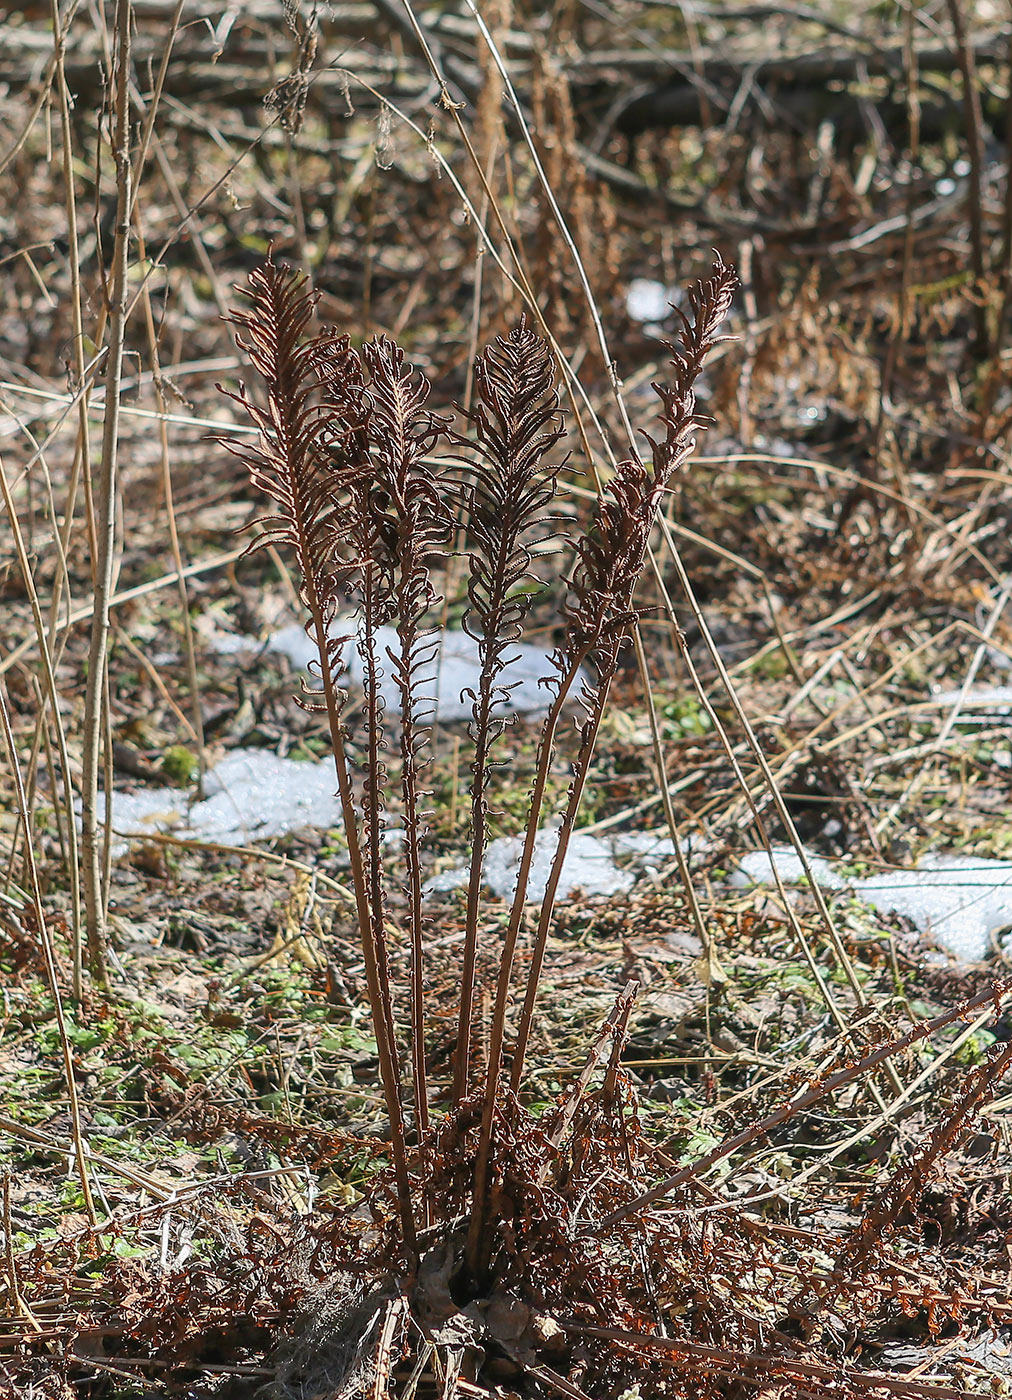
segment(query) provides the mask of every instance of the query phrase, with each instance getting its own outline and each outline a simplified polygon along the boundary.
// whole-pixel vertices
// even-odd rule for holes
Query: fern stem
[[[129,89],[132,7],[130,0],[117,0],[115,15],[113,151],[117,194],[115,231],[108,306],[109,330],[100,477],[98,488],[94,598],[83,725],[82,782],[82,852],[88,958],[93,977],[101,986],[107,982],[106,941],[106,897],[98,829],[98,784],[105,713],[104,706],[110,624],[110,605],[116,573],[116,506],[118,483],[119,418],[127,312],[131,182]],[[106,792],[107,819],[112,793]]]
[[[485,1235],[488,1218],[488,1180],[495,1113],[502,1069],[509,990],[536,846],[536,842],[555,745],[555,737],[565,704],[576,681],[586,653],[581,651],[564,676],[543,727],[535,776],[531,792],[531,801],[509,922],[501,953],[496,996],[490,1032],[482,1117],[475,1163],[472,1213],[466,1249],[468,1265],[475,1277],[481,1267],[481,1243]]]
[[[543,901],[528,974],[526,990],[511,1071],[511,1092],[515,1095],[519,1092],[536,1001],[558,888],[569,844],[576,822],[614,674],[614,669],[599,678],[592,709],[584,726],[580,750],[574,768],[574,774]]]
[[[468,1086],[478,928],[481,904],[481,885],[488,838],[488,788],[491,772],[491,748],[500,731],[494,726],[492,713],[496,698],[495,674],[500,662],[502,642],[486,640],[482,647],[482,668],[474,720],[475,747],[472,768],[471,831],[471,853],[465,922],[465,936],[461,977],[462,981],[454,1071],[453,1092],[455,1101],[460,1102],[467,1092]],[[500,635],[501,599],[496,599],[486,619],[486,639],[497,639]],[[501,545],[502,560],[495,560],[495,578],[503,578],[511,542],[506,536]]]
[[[367,766],[365,805],[366,836],[364,867],[368,914],[363,930],[363,945],[367,950],[367,976],[385,1098],[391,1129],[391,1145],[398,1199],[407,1249],[412,1256],[417,1258],[417,1244],[407,1165],[406,1136],[401,1093],[401,1080],[391,996],[391,978],[385,926],[386,905],[382,845],[383,727],[379,687],[380,679],[375,640],[377,587],[374,567],[367,563],[363,576],[362,654],[364,666],[363,678],[366,704]]]
[[[322,686],[349,855],[349,862],[366,972],[367,995],[376,1038],[382,1085],[391,1121],[391,1144],[398,1198],[406,1244],[412,1255],[416,1254],[416,1237],[411,1202],[403,1123],[400,1113],[399,1081],[388,996],[384,996],[383,963],[377,954],[365,862],[358,830],[358,821],[341,717],[341,703],[329,659],[327,626],[315,572],[309,568],[303,572],[303,585],[321,663]]]
[[[461,987],[456,1048],[453,1071],[453,1097],[458,1104],[467,1093],[472,1027],[474,983],[477,952],[477,934],[481,903],[481,884],[488,837],[488,814],[487,791],[490,772],[490,754],[492,738],[489,728],[491,707],[492,681],[487,667],[483,667],[480,687],[478,713],[475,720],[476,735],[474,760],[472,764],[471,853],[465,922],[465,936],[461,974]]]
[[[492,712],[496,697],[495,677],[501,667],[502,640],[500,636],[504,594],[501,590],[500,595],[491,600],[485,616],[485,638],[481,646],[481,673],[474,719],[475,750],[472,764],[471,853],[465,922],[465,938],[462,963],[460,1000],[452,1095],[458,1104],[467,1093],[468,1087],[478,926],[481,904],[481,884],[488,838],[488,788],[491,772],[490,749],[499,732],[494,726]],[[515,539],[504,531],[490,572],[499,584],[505,576],[507,564]]]
[[[570,841],[578,815],[613,677],[614,671],[600,678],[591,712],[584,725],[580,750],[574,768],[574,775],[542,904],[527,980],[525,996],[511,1071],[510,1094],[514,1100],[519,1093],[557,894]],[[490,1094],[485,1103],[475,1180],[474,1203],[466,1247],[467,1262],[474,1278],[479,1279],[488,1269],[493,1238],[485,1224],[496,1215],[497,1191],[488,1188],[492,1135],[496,1105]]]
[[[422,833],[419,786],[419,767],[416,746],[418,738],[414,701],[410,681],[414,669],[417,634],[416,620],[402,616],[398,631],[400,644],[401,720],[402,795],[405,861],[407,870],[408,919],[411,956],[411,1041],[412,1081],[419,1145],[423,1144],[429,1129],[428,1093],[425,1060],[425,1043],[421,837]],[[430,1224],[427,1199],[424,1205],[425,1225]]]

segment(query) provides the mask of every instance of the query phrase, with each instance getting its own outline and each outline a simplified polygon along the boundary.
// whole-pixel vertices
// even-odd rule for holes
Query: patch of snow
[[[233,655],[243,651],[259,649],[255,639],[240,633],[229,632],[214,626],[200,626],[198,619],[197,630],[201,639],[211,651],[218,655]]]
[[[446,631],[429,658],[419,669],[418,695],[427,698],[441,722],[470,719],[472,702],[463,692],[477,689],[480,681],[480,664],[478,643],[461,630]],[[496,707],[499,713],[534,713],[548,709],[553,692],[539,681],[557,674],[545,652],[534,646],[518,642],[509,647],[509,660],[498,679],[498,684],[510,687],[508,700]],[[387,649],[397,652],[398,640],[394,628],[377,629],[378,651],[384,665],[385,674],[381,683],[381,692],[389,711],[400,713],[399,692],[391,676]],[[349,645],[345,652],[350,684],[361,687],[364,670],[358,650]]]
[[[958,958],[972,962],[987,958],[991,945],[991,935],[1012,925],[1012,862],[936,853],[924,857],[917,869],[884,873],[855,883],[854,891],[877,910],[909,916],[921,933],[928,933]]]
[[[471,718],[471,698],[461,698],[464,691],[477,689],[481,677],[478,643],[461,630],[447,630],[419,669],[418,694],[430,703],[420,707],[421,718],[430,719],[434,711],[443,723]],[[548,655],[538,647],[519,642],[509,648],[509,661],[497,680],[499,685],[510,687],[508,700],[497,705],[498,713],[537,713],[548,709],[553,693],[539,681],[557,675]],[[302,627],[294,624],[275,631],[267,640],[266,649],[285,655],[296,669],[308,670],[318,662],[318,648]],[[384,672],[380,689],[388,712],[400,714],[400,694],[392,676],[387,650],[398,650],[398,639],[394,627],[377,628],[377,651]],[[342,650],[341,681],[361,688],[364,670],[357,647],[349,640]],[[234,637],[223,633],[224,651],[238,651]],[[590,677],[582,672],[573,693]],[[339,632],[346,623],[338,618],[334,629]],[[253,638],[246,643],[255,648]]]
[[[558,897],[566,900],[577,888],[587,894],[607,895],[630,888],[634,882],[633,874],[614,865],[612,852],[606,844],[594,837],[575,831],[570,841],[558,890]],[[507,900],[513,897],[523,845],[522,836],[499,838],[488,845],[484,870],[484,885],[498,898]],[[537,834],[528,892],[528,902],[536,902],[544,897],[558,836],[557,827],[546,827]],[[430,879],[425,886],[426,892],[444,892],[467,886],[469,869],[466,864],[446,871]]]
[[[938,944],[963,961],[974,962],[987,958],[993,934],[1012,926],[1012,862],[941,853],[927,854],[916,869],[891,871],[853,882],[850,886],[828,861],[809,853],[808,858],[814,877],[822,887],[833,890],[852,888],[854,893],[878,911],[908,916],[922,934],[929,934]],[[785,884],[797,884],[805,874],[794,847],[773,847],[773,862],[765,851],[752,851],[743,856],[728,882],[739,888],[773,883],[773,863]]]
[[[614,855],[629,855],[638,857],[636,864],[645,868],[653,868],[675,858],[675,847],[669,831],[665,828],[651,831],[617,833],[610,838],[609,844]],[[682,850],[688,860],[703,855],[710,849],[710,843],[694,832],[679,840]]]
[[[290,624],[271,633],[264,645],[266,650],[286,656],[294,668],[308,671],[311,665],[315,667],[318,663],[318,648],[308,635],[303,627],[297,624]]]
[[[655,831],[618,833],[601,840],[588,832],[576,831],[571,838],[559,887],[558,897],[565,900],[575,889],[587,894],[607,895],[630,888],[635,881],[635,871],[615,865],[615,856],[630,856],[636,870],[651,870],[675,858],[674,843],[666,829]],[[497,897],[506,900],[513,897],[523,844],[522,835],[494,840],[488,848],[483,884]],[[528,896],[530,903],[543,898],[556,846],[558,826],[551,824],[541,830],[536,838]],[[426,884],[426,892],[445,892],[467,886],[469,868],[464,864],[432,877]],[[692,833],[684,839],[683,850],[690,860],[704,854],[710,844],[701,836]]]
[[[112,826],[117,837],[139,837],[167,831],[184,838],[228,845],[245,845],[283,835],[303,827],[327,828],[341,824],[340,802],[335,794],[336,779],[332,763],[283,759],[264,749],[236,750],[229,753],[205,778],[205,799],[188,806],[186,793],[176,788],[145,789],[113,795]],[[122,854],[129,844],[121,842],[114,847],[115,854]]]
[[[785,884],[796,884],[807,877],[802,862],[794,846],[773,846],[771,855],[764,850],[751,851],[741,858],[736,869],[729,876],[728,882],[732,887],[747,888],[756,885],[767,885],[775,882],[774,870]],[[806,856],[813,875],[820,887],[831,889],[843,889],[847,887],[846,882],[837,872],[828,861],[806,850]]]
[[[182,789],[166,788],[146,788],[127,793],[114,791],[112,806],[112,826],[114,834],[141,837],[173,829],[186,817],[187,795]],[[113,856],[122,855],[128,848],[127,843],[113,841]],[[99,793],[99,818],[104,817],[104,794]]]
[[[964,698],[960,689],[951,689],[934,694],[931,699],[940,706],[954,706],[959,704],[958,723],[991,724],[997,716],[1006,717],[1012,713],[1012,685],[998,686],[980,686],[969,689]]]
[[[626,311],[631,319],[640,323],[659,323],[665,321],[671,314],[670,300],[672,294],[666,285],[656,280],[641,278],[635,278],[630,281],[626,296]]]

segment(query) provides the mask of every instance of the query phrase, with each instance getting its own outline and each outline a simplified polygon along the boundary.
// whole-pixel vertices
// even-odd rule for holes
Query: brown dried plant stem
[[[663,744],[653,692],[649,690],[646,697],[648,719],[662,804],[674,851],[676,864],[685,894],[691,918],[701,945],[705,971],[704,976],[708,986],[726,980],[704,918],[695,883],[691,875],[686,854],[682,844],[664,758]],[[633,641],[641,674],[649,674],[641,627],[637,624],[633,632]],[[709,1037],[709,999],[706,1011],[707,1033]]]
[[[718,676],[761,772],[779,818],[797,852],[838,964],[847,978],[859,1007],[867,1006],[867,996],[857,977],[822,890],[811,869],[810,860],[766,756],[734,686],[719,650],[709,630],[679,551],[666,521],[661,517],[660,524],[678,579]],[[651,559],[665,611],[674,625],[675,640],[694,685],[735,773],[754,820],[758,836],[772,861],[772,847],[754,797],[742,773],[726,730],[715,710],[697,673],[683,635],[678,627],[673,605],[655,558]],[[840,1007],[815,959],[810,943],[784,889],[782,878],[773,860],[772,866],[775,883],[793,932],[829,1010],[839,1029],[851,1035]],[[887,1061],[884,1070],[894,1090],[898,1093],[902,1087],[896,1067]],[[885,1108],[878,1086],[872,1081],[869,1089],[880,1108]]]
[[[391,978],[386,931],[387,900],[383,848],[383,814],[382,795],[384,783],[382,702],[380,692],[380,669],[375,632],[378,624],[375,616],[378,591],[372,562],[367,562],[363,571],[363,605],[361,651],[364,667],[364,686],[366,706],[367,773],[363,797],[365,821],[364,866],[369,920],[367,938],[375,968],[376,1001],[373,1014],[378,1043],[384,1043],[381,1060],[385,1058],[384,1093],[391,1120],[391,1134],[408,1250],[417,1252],[406,1161],[405,1127],[400,1098],[401,1079],[391,995]]]
[[[60,537],[61,557],[65,558],[74,521],[79,484],[83,478],[90,558],[96,559],[95,528],[92,493],[89,400],[84,344],[83,307],[74,174],[70,92],[66,79],[64,55],[66,33],[76,9],[75,3],[62,24],[57,0],[50,0],[56,61],[55,88],[59,103],[62,165],[71,287],[74,386],[78,397],[78,425],[77,442],[64,508],[64,522]],[[72,907],[72,992],[76,1001],[81,999],[83,974],[83,939],[77,823],[72,807],[72,790],[68,783],[66,794],[68,806],[68,870]],[[55,579],[50,605],[49,632],[54,639],[64,578],[61,572]],[[40,636],[40,650],[45,650],[45,641]],[[54,641],[54,654],[61,650]]]
[[[202,796],[206,765],[203,720],[194,636],[189,607],[189,598],[175,509],[171,457],[167,421],[168,408],[158,346],[158,336],[149,290],[146,283],[141,294],[158,416],[159,448],[163,495],[168,526],[170,547],[177,572],[177,584],[190,698],[189,722],[197,747],[199,774],[199,792]],[[146,259],[142,219],[138,210],[136,215],[138,259],[142,262]]]
[[[536,1003],[559,885],[570,841],[580,809],[611,687],[617,668],[617,664],[606,674],[599,676],[592,706],[581,730],[581,743],[574,765],[574,773],[543,900],[533,946],[511,1070],[511,1092],[517,1095],[521,1086]]]
[[[408,682],[415,662],[417,630],[413,625],[402,623],[399,628],[401,674],[406,678],[401,690],[401,780],[411,962],[411,1050],[413,1090],[419,1142],[423,1142],[429,1130],[428,1090],[425,1057],[425,1029],[423,875],[421,857],[422,826],[418,746],[419,736],[414,703]]]
[[[45,710],[47,703],[52,712],[67,813],[67,865],[71,902],[72,994],[75,1000],[81,999],[80,935],[80,896],[77,863],[76,816],[73,806],[72,774],[56,680],[56,669],[29,557],[3,461],[0,456],[0,487],[24,584],[29,597],[45,680],[45,690],[39,710],[36,738],[40,732],[48,738]],[[30,821],[25,823],[26,843],[30,843],[32,837]],[[58,790],[54,780],[53,787],[53,800],[58,814]]]
[[[56,65],[55,86],[59,102],[62,151],[62,168],[68,243],[68,259],[71,282],[71,305],[73,340],[73,371],[78,413],[78,437],[64,512],[65,517],[61,538],[62,550],[66,553],[73,524],[79,483],[84,483],[86,520],[91,555],[93,562],[96,555],[94,508],[92,494],[89,413],[90,386],[85,355],[83,320],[83,295],[77,222],[77,201],[74,177],[74,154],[71,115],[72,97],[66,80],[65,63],[65,38],[78,7],[77,0],[70,7],[60,25],[59,0],[51,0]],[[58,577],[53,591],[50,628],[54,629],[59,607],[62,578]],[[106,310],[103,306],[94,337],[95,344],[101,344],[104,335]]]
[[[971,264],[974,280],[973,299],[975,311],[975,352],[979,358],[986,358],[989,347],[989,336],[983,213],[983,176],[984,154],[983,119],[973,50],[969,42],[965,16],[961,0],[946,0],[954,37],[961,76],[969,162],[967,204],[971,239]]]
[[[503,1063],[509,996],[518,940],[525,908],[541,815],[555,750],[555,739],[562,714],[586,657],[586,648],[572,662],[559,688],[543,726],[523,845],[509,922],[503,942],[489,1040],[478,1150],[476,1154],[473,1195],[475,1207],[469,1232],[468,1250],[473,1273],[479,1270],[479,1245],[486,1223],[486,1199],[492,1138]]]
[[[501,1072],[506,1002],[513,957],[527,891],[537,829],[535,810],[532,806],[510,924],[501,960],[495,1015],[489,1059],[478,1153],[476,1159],[472,1213],[467,1243],[468,1264],[473,1276],[478,1279],[487,1267],[492,1243],[489,1220],[494,1211],[494,1196],[489,1191],[488,1175],[495,1116],[498,1109],[498,1080]],[[510,1091],[516,1097],[521,1086],[526,1053],[558,888],[569,843],[576,822],[610,688],[610,679],[598,685],[593,708],[582,729],[580,750],[574,765],[574,775],[540,912],[530,964],[520,1026],[512,1063]],[[551,757],[550,732],[547,722],[537,780],[547,773]],[[561,690],[555,705],[560,712],[565,696]],[[550,716],[553,730],[559,720]]]
[[[346,836],[366,971],[367,991],[375,1033],[384,1095],[391,1121],[391,1144],[405,1244],[413,1255],[417,1249],[409,1182],[403,1117],[400,1107],[400,1087],[389,1002],[389,983],[384,984],[382,973],[385,936],[381,927],[378,946],[369,899],[365,865],[358,832],[358,823],[341,719],[341,702],[328,659],[328,629],[316,581],[311,574],[303,574],[315,638],[321,660],[322,683]]]
[[[72,1051],[66,1023],[55,955],[43,901],[33,842],[33,834],[30,828],[25,786],[3,684],[0,682],[0,721],[15,788],[16,814],[24,829],[26,862],[34,915],[54,1009],[67,1086],[75,1158],[86,1210],[93,1226],[97,1221],[87,1164],[87,1151],[84,1142]]]
[[[112,145],[117,191],[115,232],[108,300],[108,346],[101,465],[98,488],[94,598],[83,728],[82,797],[83,878],[86,908],[88,953],[93,976],[106,981],[106,903],[103,890],[101,851],[98,834],[98,787],[104,720],[111,598],[114,584],[117,477],[120,395],[127,310],[127,284],[131,187],[129,82],[132,9],[131,0],[117,0],[114,21],[115,40],[113,78],[114,127]]]
[[[2,1174],[2,1221],[6,1275],[6,1288],[13,1302],[15,1315],[24,1319],[34,1333],[39,1334],[44,1330],[23,1296],[20,1285],[18,1264],[14,1246],[14,1229],[11,1210],[10,1193],[10,1170],[5,1168]]]
[[[490,772],[490,753],[495,735],[491,734],[492,683],[487,666],[483,666],[480,691],[475,716],[475,748],[472,762],[471,827],[471,853],[465,921],[465,940],[462,958],[460,999],[456,1048],[453,1071],[453,1095],[459,1103],[468,1091],[474,988],[484,857],[488,841],[488,805],[486,796]]]
[[[188,591],[175,511],[170,451],[167,426],[169,407],[165,395],[156,328],[148,281],[144,279],[141,293],[157,409],[162,483],[170,545],[178,577],[178,588],[191,711],[190,721],[197,746],[199,770],[199,791],[202,795],[206,764],[203,721],[193,628],[190,616]],[[138,262],[143,266],[146,261],[144,223],[139,204],[140,178],[154,135],[155,121],[185,0],[176,0],[176,6],[170,18],[161,62],[150,101],[147,106],[136,162],[137,173],[131,197],[131,216],[136,228]],[[136,96],[137,105],[143,107],[140,98]]]
[[[654,1203],[688,1180],[700,1178],[714,1165],[832,1093],[846,1086],[912,1045],[932,1035],[966,1016],[979,1007],[993,1002],[996,1015],[1012,991],[1012,982],[998,983],[930,1021],[920,1022],[902,1035],[886,1043],[856,1062],[832,1073],[786,1103],[779,1109],[724,1141],[707,1153],[596,1223],[594,1230],[602,1230]]]

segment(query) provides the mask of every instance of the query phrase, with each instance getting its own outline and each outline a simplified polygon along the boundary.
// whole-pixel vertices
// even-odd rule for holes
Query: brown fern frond
[[[301,597],[307,608],[307,630],[321,646],[321,668],[331,673],[339,667],[340,653],[346,638],[334,635],[341,541],[348,530],[341,504],[350,479],[363,470],[363,456],[343,418],[321,393],[321,384],[341,387],[341,406],[356,402],[360,417],[364,407],[356,394],[362,383],[361,367],[346,335],[306,339],[317,298],[306,289],[306,276],[270,260],[250,274],[244,293],[250,304],[231,318],[240,331],[237,341],[262,379],[266,393],[266,407],[252,401],[245,386],[228,396],[238,403],[259,431],[255,444],[220,436],[217,440],[243,463],[255,488],[273,499],[278,510],[256,522],[260,530],[247,549],[250,554],[271,545],[292,548],[299,568]],[[335,442],[347,438],[344,452],[335,452]]]
[[[372,470],[368,501],[374,560],[388,580],[388,588],[397,595],[393,612],[399,627],[423,617],[432,607],[436,596],[429,572],[430,563],[445,550],[453,523],[449,493],[438,485],[427,459],[447,430],[449,421],[425,408],[430,384],[405,364],[404,350],[384,336],[364,345],[362,355],[369,374],[369,436]]]
[[[415,1238],[385,937],[379,819],[375,801],[366,812],[364,851],[341,723],[343,698],[334,681],[342,638],[333,635],[340,585],[359,569],[360,561],[347,558],[346,544],[356,545],[356,523],[366,517],[370,474],[369,402],[360,361],[347,337],[328,335],[305,339],[315,306],[303,275],[269,261],[250,275],[246,293],[251,305],[233,318],[241,333],[239,342],[265,383],[266,408],[253,403],[244,388],[231,396],[255,423],[259,435],[256,444],[224,443],[246,466],[254,486],[272,497],[278,508],[250,549],[281,542],[293,550],[301,573],[300,590],[308,615],[307,630],[317,643],[321,667],[321,696],[328,718],[364,954],[369,1000],[378,1049],[385,1101],[391,1121],[393,1160],[406,1247],[413,1251]],[[368,796],[382,789],[382,770],[378,755],[382,729],[378,711],[371,716]],[[367,615],[376,600],[366,577],[363,590]],[[365,626],[366,650],[373,653],[373,633]]]
[[[415,375],[401,348],[384,336],[363,346],[363,358],[370,376],[369,393],[372,410],[369,423],[373,473],[368,499],[379,592],[387,598],[397,631],[398,645],[385,650],[399,695],[401,774],[409,938],[411,946],[411,1031],[414,1096],[420,1137],[427,1133],[429,1121],[425,1061],[423,950],[425,927],[422,899],[423,773],[428,761],[426,748],[436,697],[421,694],[421,677],[426,674],[439,638],[426,623],[440,599],[432,575],[432,565],[446,550],[455,520],[448,491],[440,485],[427,461],[449,424],[425,408],[430,386],[424,377]]]
[[[655,439],[648,433],[643,434],[651,444],[655,485],[664,486],[693,450],[696,429],[708,426],[713,420],[696,412],[695,384],[708,355],[729,337],[719,334],[739,282],[736,273],[724,264],[717,252],[711,275],[689,288],[689,315],[677,307],[673,308],[681,324],[676,342],[667,343],[671,352],[669,383],[654,382],[651,386],[661,401],[660,421],[665,429],[664,438]]]
[[[532,547],[546,531],[559,467],[546,465],[546,458],[563,434],[550,347],[522,319],[506,338],[500,337],[478,357],[475,369],[475,408],[471,416],[479,458],[468,475],[464,496],[468,523],[468,608],[463,627],[478,643],[481,681],[472,693],[471,857],[454,1080],[454,1095],[462,1099],[467,1087],[480,890],[488,827],[488,787],[492,769],[491,750],[505,725],[495,714],[510,691],[500,680],[534,597],[524,586],[531,576]]]
[[[567,635],[553,659],[558,673],[557,693],[543,729],[515,895],[502,951],[490,1039],[483,1114],[475,1174],[475,1190],[468,1240],[468,1262],[477,1277],[487,1268],[490,1169],[513,964],[562,703],[579,676],[582,662],[592,660],[597,673],[595,684],[586,684],[581,697],[585,711],[573,776],[539,918],[528,974],[511,1074],[510,1093],[515,1099],[519,1092],[559,881],[578,814],[608,696],[622,649],[637,618],[634,596],[663,496],[672,477],[694,446],[694,433],[706,420],[696,413],[694,384],[707,353],[719,342],[718,329],[729,307],[737,277],[717,257],[712,275],[689,293],[693,319],[684,318],[678,346],[673,346],[672,384],[654,387],[660,396],[664,437],[652,443],[652,467],[631,459],[621,463],[598,502],[594,522],[576,545],[576,562],[563,606]]]
[[[639,462],[628,460],[620,463],[599,499],[593,524],[576,544],[577,565],[571,579],[563,607],[567,625],[567,652],[591,651],[601,641],[628,627],[636,619],[631,602],[646,551],[653,522],[653,494],[651,473]]]
[[[475,366],[476,405],[471,416],[479,457],[465,490],[469,540],[469,606],[464,626],[478,644],[483,666],[494,679],[504,668],[510,644],[519,638],[532,596],[517,589],[530,578],[531,550],[549,527],[549,512],[559,467],[544,468],[545,457],[563,435],[553,364],[547,343],[522,320],[507,337],[500,337],[479,356]]]
[[[693,320],[685,318],[678,346],[673,348],[671,386],[654,386],[661,399],[665,437],[652,442],[652,471],[632,460],[622,463],[599,501],[593,525],[577,547],[577,563],[564,608],[568,634],[555,662],[563,676],[572,676],[575,663],[589,656],[597,671],[596,685],[586,687],[583,697],[586,712],[580,735],[580,746],[542,908],[529,969],[512,1071],[512,1092],[519,1089],[554,907],[555,894],[579,810],[610,688],[618,667],[619,656],[637,616],[634,606],[635,589],[646,559],[651,533],[671,477],[694,447],[696,429],[706,420],[697,414],[694,385],[707,353],[719,343],[718,330],[729,306],[737,278],[717,256],[713,274],[690,292]],[[524,846],[533,845],[536,811],[532,813]]]
[[[321,428],[320,409],[314,393],[316,348],[304,339],[313,315],[315,298],[307,291],[305,277],[270,261],[251,273],[244,293],[251,303],[249,309],[236,312],[231,319],[240,331],[237,341],[264,382],[268,402],[264,409],[249,399],[245,386],[228,396],[238,403],[260,432],[257,443],[249,444],[222,437],[218,440],[245,464],[254,487],[275,500],[278,512],[259,521],[262,532],[250,543],[249,552],[274,544],[288,544],[295,550],[304,580],[324,573],[328,562],[322,554],[332,502],[329,475],[315,451]]]
[[[620,464],[599,500],[595,518],[586,535],[577,543],[577,558],[564,607],[568,631],[563,656],[590,651],[600,676],[613,668],[636,613],[632,603],[663,497],[676,473],[694,449],[696,432],[711,421],[697,412],[695,384],[707,356],[725,339],[719,331],[729,309],[738,278],[716,255],[712,275],[696,284],[689,292],[691,318],[678,311],[683,325],[676,344],[671,344],[671,382],[652,384],[660,400],[663,437],[644,434],[651,447],[651,468],[631,459]]]

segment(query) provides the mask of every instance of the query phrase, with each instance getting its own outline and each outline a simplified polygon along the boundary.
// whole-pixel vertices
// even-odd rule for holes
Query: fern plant
[[[702,424],[692,388],[708,352],[718,343],[736,278],[718,259],[711,276],[694,289],[665,384],[658,384],[660,433],[649,439],[648,460],[624,460],[604,489],[585,534],[562,539],[553,509],[564,429],[550,348],[524,321],[478,355],[475,406],[463,433],[427,410],[428,384],[383,337],[355,349],[346,335],[308,335],[313,303],[300,276],[271,262],[252,274],[236,326],[266,393],[266,408],[242,390],[235,397],[259,430],[255,445],[229,445],[276,507],[249,549],[282,544],[295,554],[311,634],[320,654],[319,689],[301,700],[325,711],[332,743],[390,1139],[389,1170],[377,1176],[370,1202],[377,1228],[369,1253],[387,1305],[398,1299],[400,1341],[413,1326],[449,1367],[476,1372],[485,1334],[534,1375],[554,1343],[530,1333],[541,1286],[527,1256],[537,1238],[549,1257],[568,1255],[562,1275],[585,1272],[597,1244],[565,1245],[559,1234],[563,1199],[584,1176],[589,1143],[621,1106],[616,1056],[631,998],[624,996],[574,1093],[549,1123],[534,1121],[523,1104],[524,1072],[557,892],[614,677],[637,617],[635,593],[659,509]],[[462,515],[468,575],[464,628],[477,644],[480,677],[470,696],[471,851],[449,1109],[434,1111],[426,1065],[434,1043],[426,1015],[426,947],[432,920],[424,895],[424,773],[431,749],[434,697],[424,693],[437,638],[432,628],[454,520]],[[554,656],[516,888],[499,956],[490,1033],[481,1051],[474,996],[490,801],[509,692],[508,666],[534,598],[534,552],[549,540],[573,559],[561,606],[565,637]],[[560,722],[571,701],[582,707],[578,748],[526,972],[519,980],[517,951]],[[389,938],[392,878],[384,835],[392,723],[384,716],[383,676],[392,678],[399,699],[398,742],[405,860],[402,890],[410,967],[407,1005],[396,1004]],[[360,733],[345,731],[345,697],[336,680],[339,654],[349,640],[359,649],[364,692]],[[513,1346],[489,1313],[516,1308],[524,1320]],[[463,1315],[483,1308],[471,1346],[451,1341]],[[385,1389],[389,1346],[373,1362],[375,1394]],[[594,1067],[611,1056],[599,1097],[588,1094]],[[513,996],[520,1006],[513,1042],[508,1041]],[[397,645],[383,647],[380,629],[393,626]],[[432,466],[438,448],[456,470]]]

